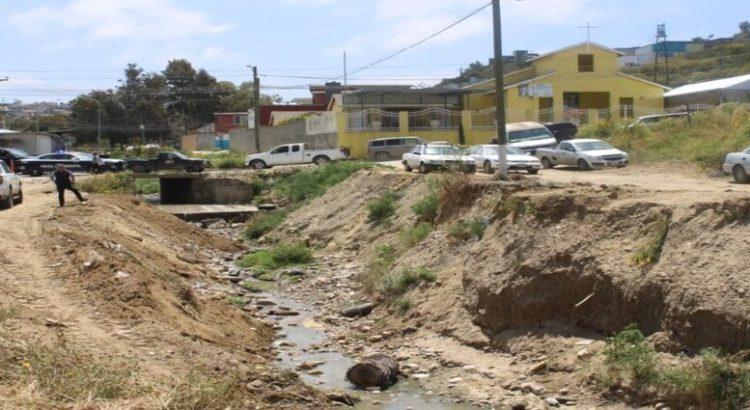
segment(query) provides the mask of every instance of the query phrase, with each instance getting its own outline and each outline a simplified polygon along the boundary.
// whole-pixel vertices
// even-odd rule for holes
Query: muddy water
[[[296,371],[307,383],[325,391],[330,390],[343,391],[362,400],[354,408],[365,410],[395,410],[412,409],[463,410],[473,408],[466,404],[455,403],[445,398],[437,396],[419,386],[415,380],[401,379],[396,385],[382,392],[369,392],[357,389],[345,380],[345,374],[348,368],[354,364],[350,358],[332,348],[316,348],[328,340],[322,326],[313,319],[319,313],[314,308],[284,296],[281,291],[273,291],[260,296],[274,301],[278,306],[264,308],[265,311],[277,310],[283,306],[300,313],[296,316],[273,317],[281,328],[278,332],[279,337],[275,343],[278,350],[281,367]],[[316,368],[322,373],[316,374],[296,370],[297,366],[306,361],[321,361],[325,363]]]

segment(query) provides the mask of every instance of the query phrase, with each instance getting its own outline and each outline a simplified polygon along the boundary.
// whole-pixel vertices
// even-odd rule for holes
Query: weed
[[[257,214],[245,227],[242,235],[247,239],[257,239],[274,229],[283,223],[287,215],[285,211],[273,211],[273,212]]]
[[[412,305],[411,301],[408,299],[404,298],[400,298],[394,302],[394,307],[395,305],[396,310],[400,315],[404,315],[405,314],[411,309]]]
[[[437,279],[437,275],[428,269],[424,268],[404,268],[394,274],[391,274],[383,277],[381,281],[381,289],[383,293],[390,297],[395,297],[400,296],[419,284],[423,282],[431,283]]]
[[[368,217],[368,222],[379,225],[388,223],[390,218],[395,214],[396,208],[395,202],[397,201],[398,195],[392,192],[386,192],[378,198],[368,203],[367,206],[369,212]]]
[[[239,296],[230,296],[225,298],[225,302],[231,305],[235,305],[240,306],[244,305],[247,303],[245,299],[243,297]]]
[[[413,212],[418,216],[420,220],[424,222],[428,222],[433,223],[436,219],[438,214],[439,202],[438,194],[433,192],[424,198],[413,205],[412,208]]]
[[[645,266],[655,264],[659,259],[668,234],[670,223],[669,217],[663,220],[658,222],[656,226],[656,231],[655,235],[638,249],[633,257],[635,263],[639,266]]]
[[[358,162],[345,161],[330,163],[307,170],[303,170],[282,178],[274,184],[273,189],[276,195],[285,201],[291,204],[295,204],[310,200],[323,195],[327,189],[347,179],[350,175],[359,170],[372,168],[373,164],[368,162]]]
[[[313,255],[310,249],[304,244],[281,244],[269,250],[264,250],[247,255],[238,264],[239,266],[245,268],[253,267],[260,268],[259,272],[264,272],[266,270],[275,270],[287,266],[308,264],[313,261]]]
[[[375,291],[382,278],[386,276],[390,271],[393,262],[397,259],[399,251],[394,245],[383,244],[376,247],[373,256],[367,265],[366,270],[363,274],[359,275],[358,280],[363,287],[365,291],[369,293]]]
[[[496,206],[494,213],[499,219],[511,215],[515,218],[521,215],[528,214],[535,214],[536,211],[532,203],[523,198],[516,196],[509,196],[509,197],[501,199]]]
[[[101,193],[106,194],[119,193],[123,193],[127,191],[127,174],[105,173],[84,178],[78,183],[78,187],[83,191],[91,193]],[[146,178],[139,178],[135,180],[135,194],[144,195],[154,194],[160,192],[160,184],[158,179]]]
[[[229,408],[245,408],[245,397],[244,386],[239,375],[231,375],[220,379],[206,376],[200,372],[194,370],[177,382],[172,389],[161,400],[164,410],[196,410],[200,409],[213,410],[223,410]]]
[[[610,339],[603,352],[610,372],[614,380],[621,380],[624,378],[629,378],[639,383],[648,383],[656,379],[656,355],[654,350],[647,344],[644,336],[635,324],[631,324],[622,331]]]
[[[187,286],[182,286],[178,291],[178,296],[180,300],[193,307],[198,307],[198,302],[195,293],[192,288],[193,287]]]
[[[12,307],[7,307],[9,308],[0,308],[0,325],[1,325],[7,321],[14,318],[18,315],[18,313],[17,309]]]
[[[196,155],[196,157],[202,158],[210,160],[213,167],[218,169],[222,169],[243,168],[244,166],[245,155],[243,153],[235,151],[218,151],[200,155]]]
[[[407,227],[403,229],[400,233],[400,242],[404,249],[409,249],[415,246],[421,242],[431,233],[434,228],[431,224],[426,222],[422,222],[412,227]]]
[[[448,228],[448,235],[453,238],[460,241],[465,241],[473,238],[482,239],[487,225],[483,219],[479,218],[475,218],[469,221],[459,220]]]

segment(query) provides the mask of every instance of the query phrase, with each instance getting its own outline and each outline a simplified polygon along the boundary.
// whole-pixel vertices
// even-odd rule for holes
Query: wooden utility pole
[[[494,58],[495,62],[494,66],[496,107],[496,122],[498,146],[498,175],[501,180],[508,180],[507,165],[507,141],[505,111],[503,68],[502,42],[501,31],[501,19],[500,0],[492,0],[493,16],[494,48]]]
[[[260,80],[258,74],[257,66],[253,66],[252,69],[253,73],[254,101],[254,128],[255,144],[256,152],[259,153],[261,152],[260,143],[260,122],[261,118],[260,95]]]

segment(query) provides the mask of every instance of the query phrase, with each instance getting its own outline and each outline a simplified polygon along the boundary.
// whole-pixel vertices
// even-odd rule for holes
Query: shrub
[[[106,173],[83,178],[77,185],[83,191],[91,193],[100,193],[107,194],[127,192],[127,174]],[[144,195],[154,194],[160,192],[160,184],[158,179],[154,178],[139,178],[135,180],[135,194]]]
[[[659,261],[668,233],[670,224],[669,218],[666,219],[658,222],[655,235],[640,247],[639,248],[634,256],[634,261],[637,265],[642,266],[650,265]]]
[[[396,208],[395,203],[398,198],[397,194],[391,192],[387,192],[376,199],[368,203],[367,207],[369,212],[368,217],[368,222],[378,225],[383,224],[388,222],[391,216],[395,215]]]
[[[253,219],[244,227],[243,236],[247,239],[257,239],[274,229],[283,223],[287,215],[285,211],[272,211],[274,212],[260,213],[253,217]]]
[[[412,305],[411,301],[405,298],[401,298],[394,302],[394,303],[396,310],[400,315],[404,315],[405,314],[411,309]]]
[[[413,212],[418,216],[421,221],[433,223],[437,217],[438,213],[439,201],[437,193],[431,193],[426,197],[416,203],[412,207]]]
[[[283,177],[273,185],[274,194],[283,200],[291,204],[294,204],[310,200],[323,195],[327,189],[347,179],[350,175],[359,170],[372,168],[373,164],[368,162],[360,162],[343,161],[339,162],[334,162],[308,169],[304,169],[290,175]]]
[[[212,166],[218,169],[224,169],[243,168],[244,166],[245,155],[243,153],[235,151],[219,151],[195,156],[202,158],[207,159],[211,162]]]
[[[648,383],[656,379],[656,355],[654,350],[647,344],[644,336],[635,324],[631,324],[622,331],[608,340],[607,345],[603,351],[610,375],[613,380],[621,381],[625,378],[631,379],[638,383]]]
[[[177,382],[169,392],[161,399],[162,407],[166,410],[198,409],[215,410],[222,410],[230,408],[246,408],[246,394],[243,390],[244,386],[239,375],[231,375],[221,378],[209,377],[193,369],[187,376]]]
[[[448,235],[453,238],[460,241],[465,241],[473,238],[482,239],[485,230],[487,225],[483,219],[479,218],[476,218],[469,221],[459,220],[448,228]]]
[[[389,272],[393,263],[396,259],[398,255],[398,250],[392,245],[380,245],[375,248],[374,255],[367,264],[365,272],[357,277],[358,280],[366,292],[372,292],[376,290],[378,285],[381,281]]]
[[[423,222],[412,227],[408,227],[403,229],[400,234],[400,241],[405,249],[409,249],[415,246],[423,241],[432,231],[434,227],[429,223]]]
[[[402,295],[412,288],[423,282],[430,283],[436,281],[437,275],[429,269],[421,267],[416,269],[412,268],[408,268],[402,269],[396,273],[385,276],[382,280],[381,289],[383,293],[390,297],[396,297]]]
[[[239,266],[245,268],[255,267],[267,270],[273,270],[288,266],[310,264],[313,260],[313,255],[310,249],[304,244],[281,244],[269,250],[264,250],[247,255],[238,264]]]

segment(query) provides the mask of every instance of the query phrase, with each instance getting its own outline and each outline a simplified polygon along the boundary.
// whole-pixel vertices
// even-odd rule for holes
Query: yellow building
[[[583,42],[530,59],[528,67],[505,75],[504,82],[507,121],[569,122],[584,124],[611,118],[626,118],[662,112],[664,108],[664,93],[668,88],[659,84],[618,72],[618,58],[622,53],[595,43]],[[470,85],[460,90],[447,90],[381,89],[376,92],[347,94],[336,110],[338,114],[338,132],[340,146],[351,149],[353,157],[364,158],[368,139],[396,136],[415,136],[429,140],[441,140],[470,145],[487,143],[496,133],[495,96],[495,81],[493,79]]]

